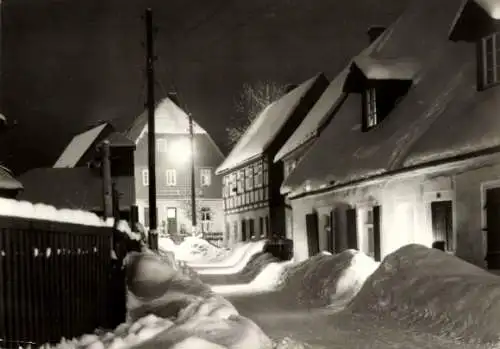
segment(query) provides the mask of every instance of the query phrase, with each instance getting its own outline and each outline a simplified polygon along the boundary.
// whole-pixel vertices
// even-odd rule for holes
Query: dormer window
[[[364,99],[365,109],[363,114],[363,129],[367,130],[377,125],[378,121],[377,104],[377,90],[374,88],[369,88],[363,93]]]
[[[498,32],[485,37],[480,40],[479,45],[480,55],[479,68],[480,78],[479,82],[480,88],[484,89],[500,83],[500,36]]]

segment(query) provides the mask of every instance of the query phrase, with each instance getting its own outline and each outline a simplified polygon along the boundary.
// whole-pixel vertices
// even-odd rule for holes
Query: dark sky
[[[368,42],[365,30],[372,25],[388,25],[403,10],[406,0],[183,0],[3,0],[2,79],[2,112],[11,120],[17,120],[17,125],[0,137],[0,159],[19,173],[32,167],[51,166],[72,136],[93,121],[118,117],[132,119],[143,110],[145,80],[143,76],[144,50],[142,46],[144,27],[141,16],[147,6],[151,6],[159,30],[156,38],[158,99],[175,88],[182,102],[201,125],[209,132],[225,152],[225,123],[234,112],[234,102],[241,90],[242,84],[271,79],[282,84],[299,83],[322,70],[330,79],[351,56],[361,50]]]

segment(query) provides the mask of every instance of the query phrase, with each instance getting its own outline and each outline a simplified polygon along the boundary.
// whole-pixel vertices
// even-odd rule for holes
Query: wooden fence
[[[224,241],[224,234],[221,232],[204,232],[203,235],[203,239],[204,239],[213,245],[220,248],[223,247]]]
[[[113,278],[111,253],[113,237],[113,228],[94,227],[13,217],[0,217],[0,341],[0,348],[13,347],[28,343],[42,344],[48,342],[58,342],[62,337],[69,338],[91,332],[100,327],[108,328],[117,325],[118,320],[111,317],[114,309],[108,305]]]

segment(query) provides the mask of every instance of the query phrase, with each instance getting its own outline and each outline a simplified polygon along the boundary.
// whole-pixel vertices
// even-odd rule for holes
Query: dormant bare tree
[[[245,83],[243,85],[241,93],[235,103],[236,113],[233,118],[230,118],[229,125],[226,129],[230,146],[232,146],[237,142],[259,113],[267,106],[285,94],[287,87],[286,85],[277,83],[272,81],[259,81],[253,84]]]

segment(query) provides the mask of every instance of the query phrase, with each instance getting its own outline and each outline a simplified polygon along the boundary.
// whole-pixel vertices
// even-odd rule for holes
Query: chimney
[[[388,28],[381,26],[372,26],[367,30],[367,34],[369,37],[369,42],[372,43],[376,40],[378,39],[378,37]]]
[[[167,95],[170,100],[179,107],[181,107],[179,101],[178,97],[176,92],[169,92]]]
[[[286,86],[285,90],[285,94],[286,94],[290,92],[299,86],[296,84],[290,84]]]

